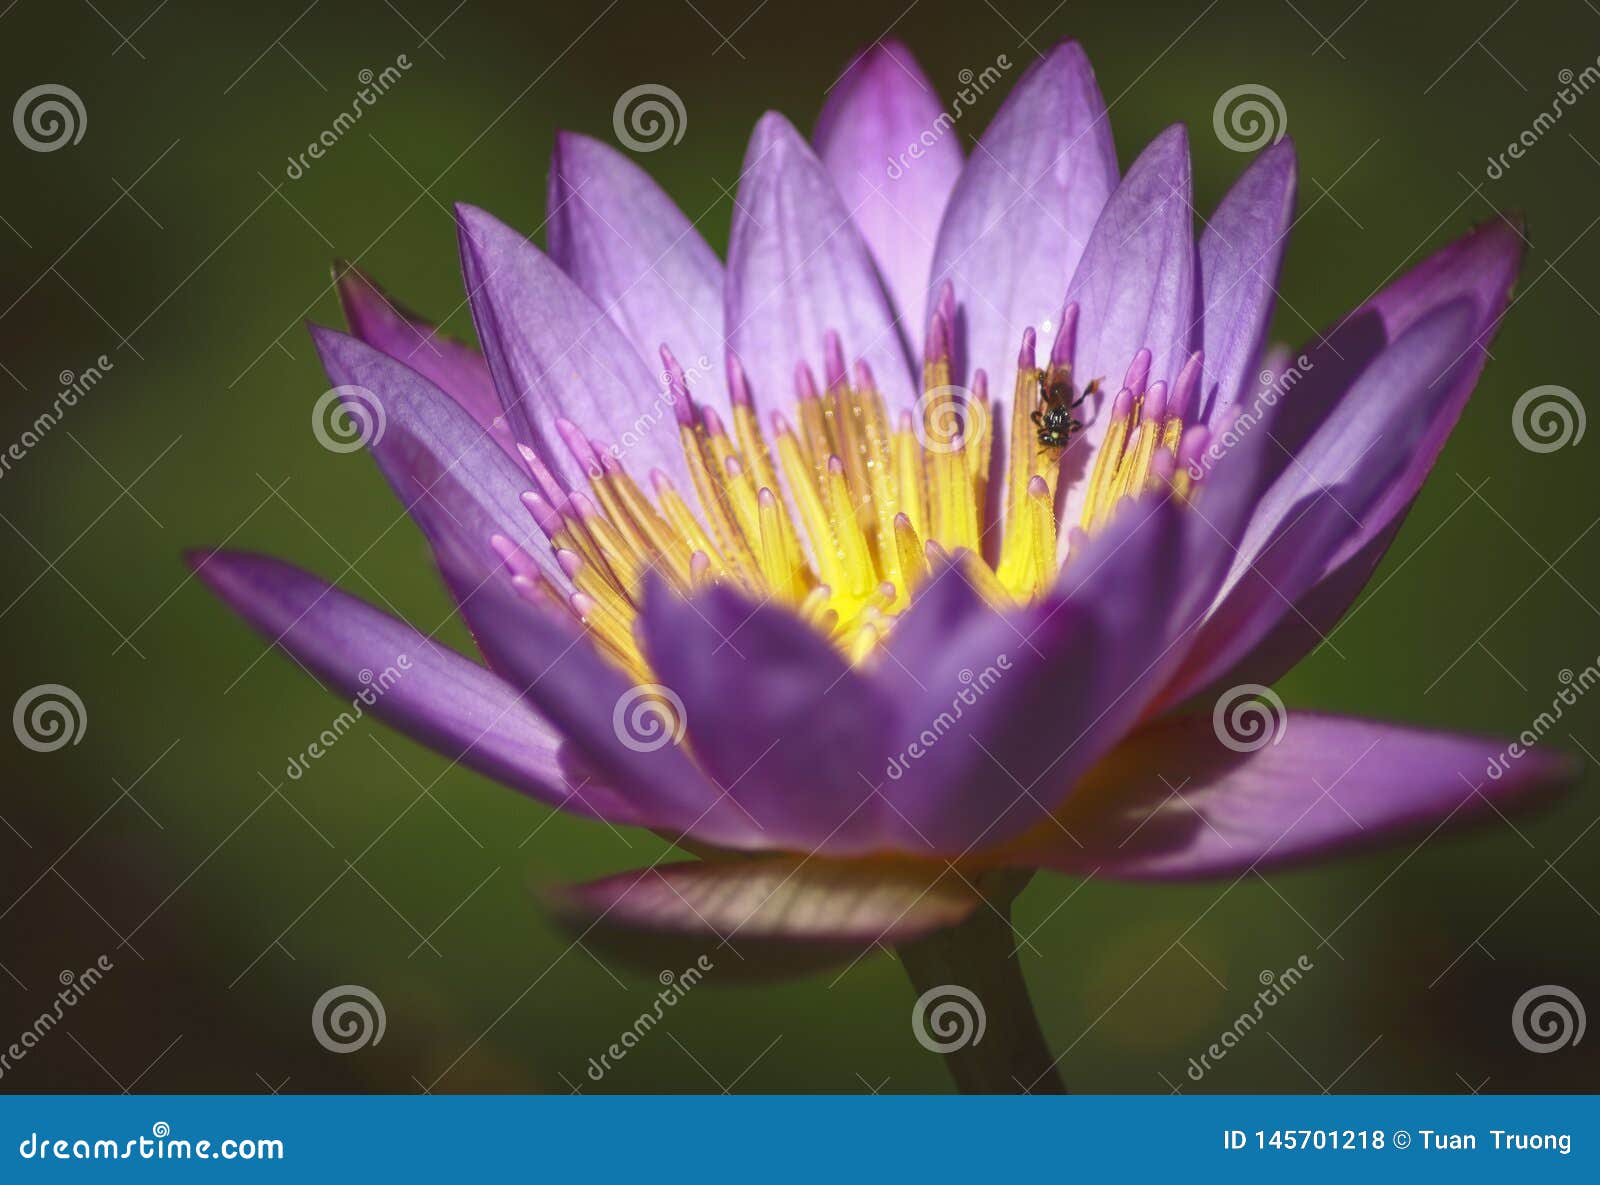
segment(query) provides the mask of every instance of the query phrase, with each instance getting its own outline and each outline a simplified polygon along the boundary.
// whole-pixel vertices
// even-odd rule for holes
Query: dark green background
[[[1302,160],[1301,217],[1288,256],[1276,336],[1305,339],[1405,266],[1501,207],[1526,210],[1533,244],[1519,294],[1473,402],[1366,600],[1326,647],[1280,685],[1289,703],[1511,735],[1550,703],[1561,668],[1580,670],[1600,654],[1596,464],[1600,432],[1549,456],[1524,451],[1510,434],[1510,404],[1528,387],[1555,382],[1591,398],[1600,328],[1600,94],[1588,96],[1499,182],[1484,165],[1553,101],[1559,69],[1580,70],[1600,53],[1600,14],[1581,0],[1431,4],[1221,0],[1217,4],[783,3],[514,4],[477,0],[212,5],[18,2],[0,18],[5,103],[38,81],[70,84],[89,111],[81,145],[39,155],[2,136],[0,442],[13,441],[54,397],[57,374],[109,354],[115,371],[0,483],[1,702],[48,681],[76,688],[89,710],[83,743],[48,755],[0,744],[0,1044],[51,1003],[58,973],[109,954],[116,969],[0,1086],[4,1090],[563,1090],[648,1005],[656,985],[573,950],[535,912],[526,889],[537,878],[593,876],[649,862],[658,841],[560,817],[369,724],[291,784],[281,771],[340,708],[189,579],[179,549],[224,540],[290,557],[432,629],[450,613],[421,542],[366,459],[327,453],[310,434],[309,407],[325,387],[301,321],[340,323],[327,263],[351,255],[403,298],[467,335],[449,203],[466,198],[532,233],[541,224],[547,155],[558,126],[608,137],[615,98],[641,80],[671,85],[689,111],[684,141],[642,158],[720,250],[747,129],[770,106],[807,128],[851,54],[892,27],[948,94],[957,75],[1075,34],[1093,56],[1124,163],[1169,121],[1190,122],[1202,210],[1246,163],[1210,130],[1217,96],[1252,81],[1281,94]],[[1512,1040],[1510,1005],[1528,986],[1561,983],[1600,1010],[1600,840],[1594,777],[1553,812],[1309,871],[1226,884],[1138,888],[1041,876],[1021,900],[1026,972],[1068,1082],[1083,1090],[1163,1091],[1254,997],[1258,973],[1308,954],[1316,968],[1199,1090],[1594,1090],[1593,1045],[1537,1057]],[[770,988],[699,988],[601,1087],[616,1090],[947,1090],[945,1070],[909,1036],[910,992],[896,963],[881,955],[849,971]],[[347,1057],[323,1052],[308,1032],[311,1003],[329,985],[370,986],[388,1009],[383,1043]],[[304,180],[286,181],[284,164],[351,102],[361,68],[380,69],[404,51],[415,66]],[[1600,701],[1582,703],[1549,743],[1600,753]],[[958,128],[970,142],[999,102],[998,88]]]

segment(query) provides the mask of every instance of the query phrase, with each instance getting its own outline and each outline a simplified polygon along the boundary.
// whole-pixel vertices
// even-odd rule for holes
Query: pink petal
[[[963,165],[959,134],[948,123],[937,91],[903,43],[892,39],[874,43],[859,55],[832,89],[813,133],[813,142],[871,253],[899,313],[902,332],[910,342],[918,342],[926,326],[925,304],[935,241],[943,212]]]
[[[459,602],[489,583],[511,596],[509,578],[489,541],[499,534],[533,557],[558,587],[568,587],[568,579],[550,557],[547,543],[520,499],[529,484],[527,475],[457,403],[417,372],[354,338],[314,325],[310,331],[329,379],[337,387],[346,389],[345,400],[358,415],[375,403],[380,410],[365,442],[394,492],[429,541],[444,579]]]
[[[483,357],[468,346],[441,334],[434,325],[395,302],[374,280],[352,264],[339,264],[338,291],[352,335],[410,367],[451,396],[521,466],[514,439]]]
[[[562,270],[519,233],[474,206],[457,206],[462,263],[475,325],[500,397],[519,438],[532,446],[547,466],[573,487],[583,485],[584,473],[556,433],[556,419],[569,418],[588,436],[616,446],[626,439],[631,466],[642,472],[660,466],[686,485],[690,479],[664,383],[644,362],[624,333]]]
[[[726,339],[741,361],[757,400],[778,407],[793,398],[795,364],[807,360],[821,374],[825,333],[839,332],[847,359],[866,359],[891,409],[910,408],[917,397],[907,356],[868,249],[828,174],[807,143],[784,117],[771,111],[758,122],[746,154],[730,239],[725,313]]]
[[[1192,658],[1169,696],[1175,703],[1229,669],[1316,585],[1330,560],[1362,527],[1380,498],[1406,466],[1449,393],[1474,331],[1474,312],[1468,301],[1456,301],[1424,318],[1374,361],[1296,459],[1295,468],[1268,491],[1257,507],[1212,612],[1195,643]]]
[[[1117,186],[1118,166],[1105,106],[1087,57],[1077,42],[1062,42],[1024,73],[982,136],[956,184],[941,226],[931,272],[930,301],[946,281],[953,284],[958,304],[958,375],[985,367],[1000,392],[1010,392],[1016,353],[1024,329],[1033,326],[1049,341],[1049,327],[1058,324],[1066,291],[1108,197]]]
[[[514,787],[549,805],[623,824],[643,824],[638,811],[624,796],[596,782],[580,785],[564,777],[558,757],[559,735],[520,700],[514,689],[482,667],[416,632],[411,626],[285,562],[245,552],[196,552],[187,556],[199,577],[245,620],[341,697],[362,697],[361,708],[446,757]]]
[[[957,924],[983,905],[983,898],[939,865],[846,864],[787,857],[720,863],[676,863],[616,875],[598,881],[553,889],[545,895],[557,916],[569,930],[642,969],[658,973],[664,966],[678,973],[679,986],[698,984],[698,977],[683,978],[681,969],[695,968],[711,981],[796,974],[851,960],[879,945],[892,947]]]
[[[651,669],[681,698],[689,742],[705,770],[759,826],[768,844],[835,857],[859,855],[886,847],[883,805],[872,788],[887,760],[887,740],[895,719],[896,704],[884,690],[854,670],[816,629],[783,606],[755,604],[722,587],[687,602],[654,581],[647,597],[641,626]]]
[[[1292,142],[1286,139],[1264,151],[1228,192],[1201,232],[1197,258],[1201,281],[1201,346],[1204,351],[1204,373],[1200,419],[1211,420],[1234,403],[1254,380],[1277,295],[1276,286],[1295,205],[1296,159]]]
[[[1506,742],[1314,713],[1257,717],[1255,730],[1229,710],[1222,717],[1236,722],[1232,732],[1205,714],[1164,720],[1138,731],[1106,759],[1059,816],[1059,825],[1046,825],[1007,858],[1019,863],[1039,863],[1061,871],[1132,880],[1170,880],[1233,875],[1292,864],[1386,843],[1532,804],[1576,777],[1573,762],[1541,747],[1510,758]],[[1221,743],[1221,735],[1261,746],[1242,753]]]
[[[1063,456],[1061,482],[1073,483],[1064,497],[1063,521],[1077,523],[1087,491],[1083,478],[1109,425],[1108,405],[1136,352],[1146,347],[1153,353],[1148,382],[1172,381],[1194,343],[1196,279],[1191,175],[1186,131],[1178,124],[1159,135],[1138,158],[1102,212],[1068,290],[1068,299],[1079,304],[1081,311],[1073,368],[1080,384],[1101,378],[1103,395],[1090,412],[1081,442]],[[1064,556],[1067,536],[1063,531],[1060,546]]]
[[[699,232],[644,170],[609,145],[574,132],[559,132],[550,170],[547,230],[550,256],[625,333],[641,358],[653,362],[664,343],[690,372],[693,396],[725,411],[729,405],[723,360],[723,266]]]

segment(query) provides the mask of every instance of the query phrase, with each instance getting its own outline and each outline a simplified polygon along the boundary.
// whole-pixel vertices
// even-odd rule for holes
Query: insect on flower
[[[1089,382],[1082,393],[1073,399],[1072,376],[1068,368],[1040,375],[1038,394],[1039,404],[1030,417],[1037,428],[1037,439],[1041,450],[1062,450],[1069,444],[1074,433],[1080,432],[1084,426],[1070,413],[1092,397],[1099,394],[1102,380],[1097,378]]]

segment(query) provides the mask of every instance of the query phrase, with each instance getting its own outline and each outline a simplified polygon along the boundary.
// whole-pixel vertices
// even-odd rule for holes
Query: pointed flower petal
[[[911,370],[894,315],[862,238],[825,168],[786,118],[770,111],[758,123],[746,153],[730,239],[725,312],[726,340],[741,361],[757,400],[780,406],[793,396],[795,363],[811,360],[820,373],[825,333],[831,330],[840,333],[847,358],[867,361],[891,410],[912,407],[916,399]]]
[[[1039,850],[1017,857],[1066,871],[1135,880],[1163,880],[1230,875],[1305,862],[1346,850],[1375,846],[1531,804],[1575,778],[1574,762],[1540,747],[1511,759],[1505,742],[1315,713],[1290,713],[1267,732],[1251,732],[1261,746],[1244,752],[1219,740],[1219,728],[1208,715],[1174,718],[1143,729],[1112,753],[1060,815],[1060,826],[1039,829]]]
[[[452,397],[521,465],[513,434],[482,356],[466,345],[441,334],[434,325],[398,304],[370,277],[352,264],[338,264],[337,290],[353,335],[418,372]]]
[[[522,791],[548,805],[625,824],[640,824],[640,815],[623,796],[601,784],[574,785],[563,776],[557,756],[561,742],[553,728],[521,702],[515,690],[483,667],[428,639],[403,622],[285,562],[243,551],[192,552],[188,558],[200,579],[256,629],[341,697],[361,697],[365,710],[441,754]]]
[[[1453,381],[1475,332],[1475,312],[1463,299],[1441,308],[1417,323],[1371,365],[1296,459],[1295,467],[1267,492],[1254,512],[1217,603],[1194,644],[1191,660],[1170,696],[1174,703],[1230,670],[1321,578],[1332,556],[1362,530],[1379,499],[1408,464],[1453,388]]]
[[[1253,378],[1275,303],[1280,267],[1293,215],[1296,190],[1296,159],[1292,141],[1285,139],[1262,153],[1228,192],[1201,232],[1197,257],[1201,280],[1202,307],[1200,314],[1205,367],[1199,418],[1205,423],[1235,402]]]
[[[576,133],[559,132],[550,170],[547,231],[551,258],[623,329],[641,358],[653,361],[664,343],[691,373],[693,396],[726,412],[729,402],[722,358],[723,271],[721,262],[669,196],[634,162],[604,143]]]
[[[578,425],[587,436],[629,450],[630,463],[641,472],[659,466],[687,485],[688,474],[665,384],[648,368],[624,333],[565,273],[522,235],[476,207],[461,205],[457,211],[462,263],[475,325],[502,402],[519,438],[532,446],[546,465],[574,488],[583,485],[586,475],[556,434],[555,422],[563,417]]]
[[[392,489],[429,541],[446,582],[459,603],[487,582],[503,588],[509,596],[509,578],[489,542],[496,535],[504,536],[532,556],[561,588],[568,585],[567,577],[548,556],[549,548],[520,499],[529,479],[456,402],[417,372],[354,338],[314,325],[311,334],[331,383],[347,391],[346,401],[380,407],[365,442]]]
[[[753,850],[780,846],[719,787],[704,776],[681,745],[683,726],[680,712],[659,686],[641,686],[602,655],[567,619],[487,591],[472,598],[464,609],[493,667],[557,728],[571,749],[574,764],[608,785],[628,786],[630,797],[659,830],[720,847]]]
[[[1276,481],[1289,491],[1297,478],[1291,460],[1343,404],[1350,386],[1383,350],[1427,314],[1454,300],[1468,301],[1475,311],[1474,331],[1446,385],[1437,390],[1428,426],[1400,469],[1382,489],[1356,529],[1324,561],[1317,585],[1300,598],[1256,650],[1246,654],[1222,680],[1270,683],[1321,642],[1355,600],[1388,547],[1482,371],[1488,345],[1502,316],[1522,255],[1521,228],[1496,219],[1440,251],[1345,318],[1316,344],[1302,348],[1293,386],[1279,382],[1279,410],[1270,426],[1264,423],[1252,434],[1270,436],[1276,446],[1263,454],[1256,486],[1263,492]]]
[[[1190,352],[1194,339],[1196,279],[1191,171],[1186,130],[1177,124],[1157,137],[1141,154],[1103,210],[1068,289],[1068,300],[1077,302],[1081,310],[1073,369],[1083,384],[1099,377],[1103,388],[1098,407],[1090,409],[1081,444],[1063,456],[1062,483],[1073,482],[1064,500],[1063,522],[1077,522],[1089,483],[1081,480],[1110,424],[1109,405],[1118,381],[1140,349],[1152,351],[1147,383],[1172,382]],[[1066,532],[1061,533],[1061,552],[1065,553]]]
[[[1025,72],[984,133],[952,192],[935,250],[929,292],[930,303],[943,283],[952,282],[960,307],[957,373],[969,376],[974,368],[987,368],[1000,390],[1010,390],[1011,363],[1024,329],[1032,326],[1048,341],[1067,288],[1105,204],[1117,184],[1118,166],[1105,106],[1086,55],[1076,42],[1063,42]]]
[[[958,135],[949,126],[937,91],[904,44],[892,39],[870,45],[852,64],[831,91],[812,137],[817,150],[870,250],[897,309],[903,334],[909,342],[919,341],[926,327],[925,303],[935,240],[946,204],[963,166]]]
[[[1132,504],[1072,562],[1051,594],[1022,612],[1002,614],[986,606],[956,615],[965,582],[955,570],[940,579],[926,609],[915,601],[905,617],[906,638],[891,633],[888,646],[895,659],[883,665],[882,676],[906,704],[901,733],[904,746],[902,771],[885,789],[900,816],[915,825],[914,853],[931,841],[947,855],[964,855],[1017,837],[1059,806],[1082,777],[1133,723],[1181,654],[1172,648],[1173,608],[1179,586],[1179,507],[1164,500]]]
[[[686,602],[655,582],[647,599],[642,621],[645,646],[653,670],[682,700],[688,740],[709,774],[746,813],[760,823],[771,845],[839,857],[862,854],[887,847],[872,784],[885,764],[896,705],[880,687],[852,669],[821,634],[786,607],[753,604],[729,590],[720,588]]]

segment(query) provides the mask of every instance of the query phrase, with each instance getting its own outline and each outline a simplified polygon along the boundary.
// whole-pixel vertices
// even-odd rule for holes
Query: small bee
[[[1041,451],[1052,450],[1059,451],[1068,445],[1074,433],[1084,426],[1070,413],[1086,400],[1100,391],[1101,379],[1092,380],[1074,400],[1070,372],[1064,369],[1054,369],[1048,376],[1042,375],[1039,380],[1039,406],[1030,417],[1037,427],[1037,436]]]

